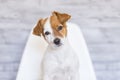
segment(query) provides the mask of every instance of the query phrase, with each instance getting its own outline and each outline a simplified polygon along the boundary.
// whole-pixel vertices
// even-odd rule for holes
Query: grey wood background
[[[62,12],[66,12],[72,15],[70,22],[73,22],[79,25],[82,31],[88,46],[90,53],[91,58],[94,66],[97,77],[98,80],[120,80],[120,0],[0,0],[0,80],[15,80],[23,50],[24,50],[25,45],[29,34],[31,29],[36,23],[39,18],[46,17],[53,11],[56,10]]]

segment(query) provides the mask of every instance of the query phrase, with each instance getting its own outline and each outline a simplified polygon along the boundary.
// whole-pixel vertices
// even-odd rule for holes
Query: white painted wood
[[[28,41],[25,48],[21,62],[17,76],[16,80],[40,80],[40,71],[41,73],[40,66],[42,57],[47,46],[47,44],[44,40],[43,37],[39,37],[32,34],[30,34]],[[78,25],[71,23],[66,24],[68,25],[68,38],[70,42],[70,43],[77,54],[79,58],[80,64],[80,80],[96,80],[95,72],[94,71],[91,61],[87,47],[84,39],[79,27],[78,26]]]

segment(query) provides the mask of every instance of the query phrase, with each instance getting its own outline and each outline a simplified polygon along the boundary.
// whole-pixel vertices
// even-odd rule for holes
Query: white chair
[[[18,72],[16,80],[40,80],[41,75],[40,77],[41,69],[40,71],[41,60],[45,50],[47,46],[47,44],[43,38],[44,37],[39,37],[34,35],[31,33],[30,35],[24,51],[20,66]],[[79,69],[80,75],[80,80],[96,80],[96,78],[92,63],[90,58],[88,50],[84,39],[79,27],[78,26],[78,25],[71,23],[67,23],[68,27],[68,37],[69,41],[77,55],[78,55],[80,63],[80,71]]]

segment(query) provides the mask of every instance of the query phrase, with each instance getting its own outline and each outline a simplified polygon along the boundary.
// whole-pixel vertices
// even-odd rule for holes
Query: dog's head
[[[67,35],[67,28],[66,23],[70,18],[71,16],[65,13],[61,13],[54,11],[50,17],[44,19],[40,19],[37,24],[33,30],[33,34],[39,36],[41,36],[41,34],[48,43],[50,45],[53,47],[58,47],[65,44],[64,43],[64,42]]]

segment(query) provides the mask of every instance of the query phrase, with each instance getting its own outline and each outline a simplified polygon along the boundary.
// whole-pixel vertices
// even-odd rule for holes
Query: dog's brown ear
[[[33,32],[34,35],[41,36],[43,29],[43,19],[41,19],[36,23],[38,24],[34,27]]]
[[[61,23],[64,23],[68,21],[71,17],[70,15],[65,13],[60,13],[55,11],[51,14],[58,16],[57,17]]]

